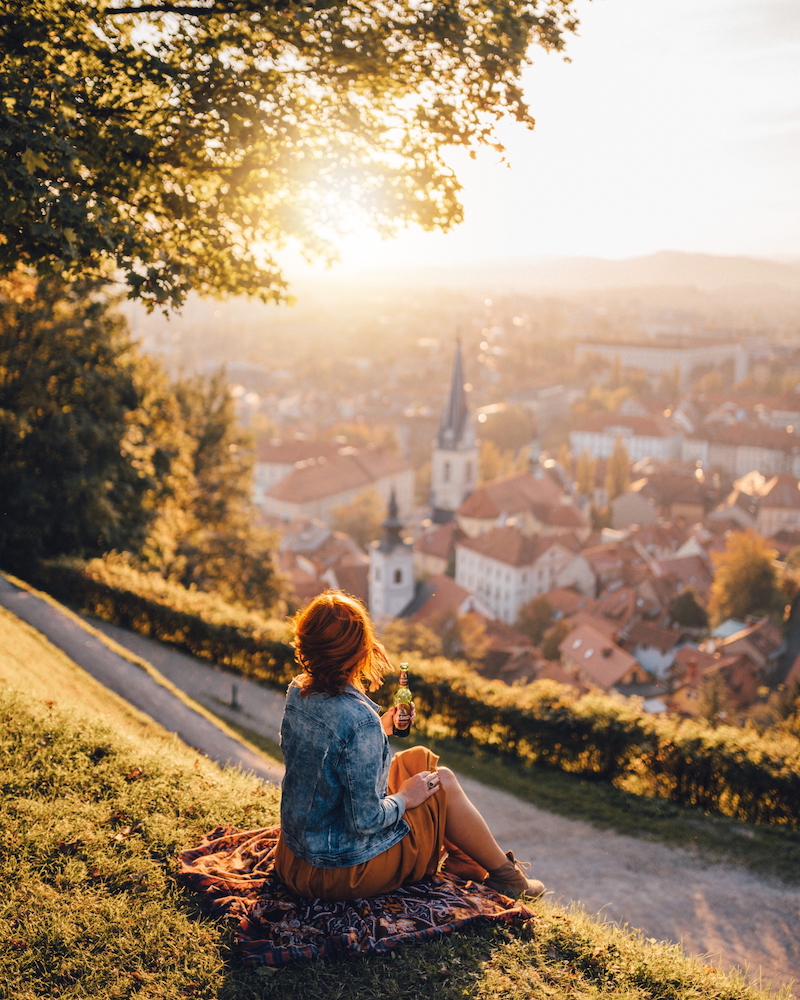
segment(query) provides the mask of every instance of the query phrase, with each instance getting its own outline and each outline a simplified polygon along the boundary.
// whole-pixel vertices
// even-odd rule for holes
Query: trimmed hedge
[[[431,734],[454,737],[506,757],[556,768],[585,777],[622,785],[635,776],[647,794],[752,822],[781,824],[800,829],[800,740],[792,736],[760,735],[753,730],[724,726],[714,729],[701,722],[647,715],[633,702],[620,701],[598,693],[576,698],[567,687],[544,681],[520,688],[486,680],[470,670],[443,658],[424,660],[412,653],[408,656],[420,727]],[[63,559],[41,564],[32,583],[91,615],[152,637],[271,686],[285,686],[297,670],[284,625],[245,610],[110,561],[94,560],[88,563]],[[395,678],[387,677],[386,692]]]
[[[202,592],[189,590],[153,574],[142,573],[123,563],[96,559],[86,562],[74,559],[63,558],[39,563],[30,581],[41,590],[89,615],[158,640],[190,654],[264,683],[284,687],[298,671],[285,625]]]
[[[446,661],[410,661],[412,688],[420,715],[432,735],[439,733],[492,749],[499,755],[557,768],[584,777],[621,785],[635,775],[648,794],[751,822],[781,824],[800,829],[800,740],[792,736],[760,735],[754,730],[725,726],[715,729],[698,721],[648,715],[635,704],[597,693],[576,699],[565,686],[543,681],[521,688],[487,681]]]

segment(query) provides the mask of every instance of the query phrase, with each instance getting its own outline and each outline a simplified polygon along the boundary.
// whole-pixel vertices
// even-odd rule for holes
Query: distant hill
[[[710,291],[743,286],[800,290],[800,261],[787,262],[761,258],[662,251],[650,255],[617,260],[589,257],[510,258],[465,264],[436,267],[365,271],[362,276],[369,282],[447,287],[494,288],[500,291],[576,291],[606,288],[665,287],[690,287]]]

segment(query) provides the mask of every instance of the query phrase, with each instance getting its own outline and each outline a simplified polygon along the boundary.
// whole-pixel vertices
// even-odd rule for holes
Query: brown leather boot
[[[516,861],[513,852],[509,851],[506,856],[509,860],[500,867],[490,871],[483,884],[497,892],[513,898],[525,896],[536,898],[544,894],[545,886],[541,881],[527,878],[523,870],[530,867],[529,863]]]

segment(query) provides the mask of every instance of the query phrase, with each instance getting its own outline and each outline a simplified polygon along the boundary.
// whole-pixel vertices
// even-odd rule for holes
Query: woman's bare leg
[[[447,839],[488,871],[496,870],[507,862],[507,857],[496,841],[483,817],[467,796],[454,774],[449,768],[439,766],[437,773],[447,794],[447,804],[445,834]]]

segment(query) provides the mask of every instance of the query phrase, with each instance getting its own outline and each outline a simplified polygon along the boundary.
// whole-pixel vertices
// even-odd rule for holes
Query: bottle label
[[[406,729],[410,726],[411,718],[411,705],[406,702],[400,702],[397,706],[397,710],[395,716],[394,724],[396,728],[402,730]]]

